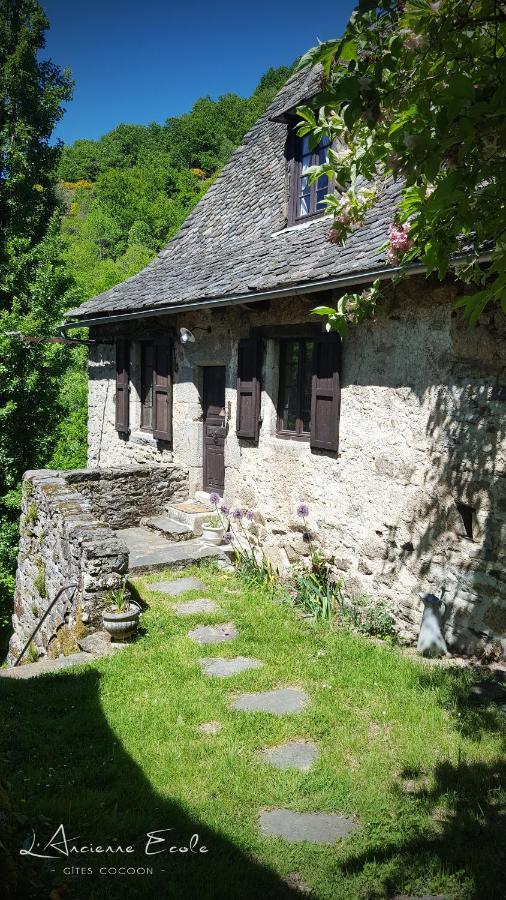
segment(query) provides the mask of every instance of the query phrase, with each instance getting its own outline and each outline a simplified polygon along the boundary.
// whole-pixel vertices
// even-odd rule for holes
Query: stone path
[[[195,577],[184,577],[170,581],[164,581],[153,583],[148,586],[151,591],[163,593],[170,596],[178,596],[191,590],[205,590],[205,585],[201,580]]]
[[[258,669],[263,665],[262,661],[254,658],[238,656],[230,659],[215,657],[202,658],[199,660],[201,668],[204,674],[208,676],[225,677],[240,673],[250,669]]]
[[[198,599],[175,604],[171,608],[177,615],[186,616],[202,613],[216,613],[219,609],[218,605],[211,600],[202,598],[203,599]]]
[[[265,837],[280,837],[290,843],[302,841],[317,844],[328,844],[345,837],[359,827],[352,818],[328,812],[313,812],[303,813],[281,808],[261,810],[259,814],[259,830]],[[304,690],[294,685],[270,690],[242,694],[235,698],[230,705],[231,710],[245,712],[263,712],[278,716],[300,713],[309,705],[310,699]],[[282,770],[294,769],[307,773],[320,755],[317,745],[310,740],[294,739],[273,747],[258,751],[257,757],[264,763]],[[262,660],[252,657],[237,656],[232,658],[216,657],[200,657],[199,664],[204,676],[224,678],[262,667]],[[239,631],[233,622],[214,625],[199,625],[188,632],[188,637],[202,645],[213,645],[235,640]],[[164,581],[150,585],[151,590],[160,592],[170,596],[178,596],[187,591],[204,589],[205,585],[197,578],[182,578],[168,582]],[[184,601],[173,605],[174,612],[180,615],[215,613],[219,607],[211,600],[202,598],[192,601]],[[197,725],[198,733],[207,736],[215,736],[222,730],[221,722],[214,721]],[[305,884],[303,893],[309,894],[309,890]]]
[[[304,772],[309,771],[319,754],[318,748],[313,742],[309,741],[297,740],[299,741],[289,741],[284,744],[268,749],[262,750],[259,754],[263,761],[280,769],[285,769],[294,768]]]
[[[305,692],[298,688],[287,687],[263,692],[243,694],[236,698],[231,705],[232,709],[249,712],[267,712],[276,715],[282,715],[299,712],[309,704],[309,698]]]
[[[217,644],[233,640],[238,636],[238,632],[234,623],[227,623],[214,626],[198,626],[194,629],[188,632],[188,636],[201,645],[210,644]]]
[[[287,809],[274,809],[272,810],[261,810],[259,818],[260,831],[265,836],[275,836],[284,838],[287,842],[292,843],[302,841],[312,843],[333,843],[339,838],[345,837],[359,826],[350,818],[329,813],[300,813]]]

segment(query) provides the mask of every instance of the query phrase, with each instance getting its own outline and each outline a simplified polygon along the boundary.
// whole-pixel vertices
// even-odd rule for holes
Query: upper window
[[[154,361],[154,346],[153,342],[141,342],[141,389],[140,393],[141,401],[141,429],[151,431],[153,427],[153,383]]]
[[[278,416],[278,433],[290,437],[309,438],[310,429],[312,378],[314,342],[306,339],[289,339],[280,341],[280,374]]]
[[[330,189],[328,175],[323,175],[310,185],[307,172],[310,167],[323,164],[328,160],[329,139],[325,138],[312,150],[310,146],[309,136],[298,137],[294,135],[294,146],[290,204],[290,222],[294,223],[322,214],[325,210],[324,200]]]

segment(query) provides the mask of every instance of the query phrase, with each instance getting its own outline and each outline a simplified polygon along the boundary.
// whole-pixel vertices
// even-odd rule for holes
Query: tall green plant
[[[49,143],[53,127],[63,113],[62,103],[71,97],[71,77],[51,62],[39,59],[48,22],[37,0],[0,0],[0,395],[1,399],[0,418],[0,622],[7,617],[12,593],[20,482],[23,470],[42,464],[49,456],[59,415],[58,400],[60,379],[68,363],[68,353],[62,346],[39,344],[28,348],[6,333],[20,331],[41,336],[54,331],[69,300],[71,284],[62,262],[59,213],[53,185],[60,148]]]

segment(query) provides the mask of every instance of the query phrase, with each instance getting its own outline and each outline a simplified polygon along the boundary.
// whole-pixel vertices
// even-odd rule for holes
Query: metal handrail
[[[50,612],[64,591],[68,590],[72,588],[74,592],[71,599],[73,599],[78,588],[78,583],[72,583],[62,587],[51,602],[36,626],[25,645],[13,664],[13,667],[17,667],[29,646]]]

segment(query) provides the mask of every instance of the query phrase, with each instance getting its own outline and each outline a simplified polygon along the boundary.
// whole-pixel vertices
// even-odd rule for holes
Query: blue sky
[[[73,100],[54,134],[67,142],[80,138],[97,138],[122,122],[136,123],[163,122],[167,117],[188,111],[198,96],[235,92],[243,96],[250,94],[261,76],[269,67],[288,64],[317,41],[337,36],[342,32],[355,4],[344,0],[318,7],[299,0],[255,0],[245,3],[199,1],[172,3],[167,0],[40,0],[50,21],[45,54],[61,66],[70,66],[76,83]]]

